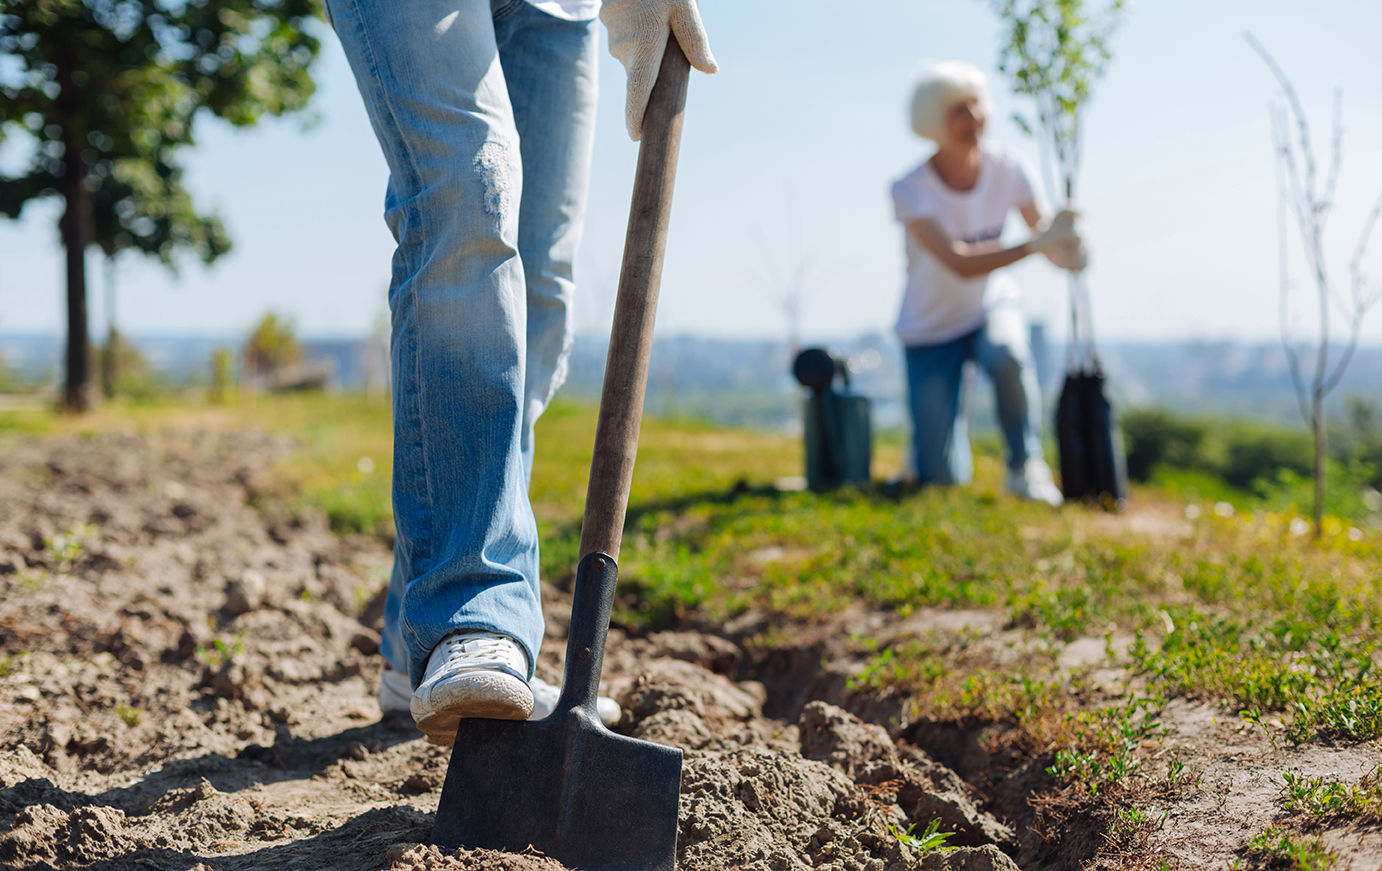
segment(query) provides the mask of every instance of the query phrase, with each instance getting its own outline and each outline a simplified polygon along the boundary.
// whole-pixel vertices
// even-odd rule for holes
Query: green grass
[[[1158,700],[1178,695],[1219,700],[1270,731],[1274,741],[1357,740],[1382,737],[1382,569],[1382,535],[1327,517],[1322,540],[1299,534],[1298,514],[1243,508],[1217,515],[1210,501],[1232,501],[1236,493],[1212,489],[1214,481],[1182,475],[1133,491],[1134,513],[1154,521],[1150,532],[1125,519],[1078,507],[1057,511],[1016,500],[1002,492],[1003,465],[981,446],[973,487],[926,490],[892,499],[869,487],[822,494],[777,491],[774,480],[802,472],[799,439],[692,421],[645,419],[620,560],[616,624],[636,633],[671,626],[681,619],[724,620],[754,610],[775,627],[753,641],[761,648],[792,644],[796,627],[827,621],[846,609],[884,610],[904,617],[925,609],[985,608],[1033,641],[1019,656],[997,663],[971,635],[912,638],[881,646],[867,637],[849,641],[868,665],[854,680],[856,690],[905,693],[918,717],[1019,722],[1054,755],[1053,776],[1109,785],[1127,776],[1129,735],[1154,723]],[[261,498],[295,510],[320,509],[336,529],[390,537],[389,481],[391,438],[388,407],[353,396],[276,396],[221,407],[166,403],[109,406],[97,415],[78,419],[34,412],[0,413],[0,432],[81,433],[116,428],[145,430],[250,427],[293,435],[302,447],[257,484]],[[542,539],[542,572],[557,584],[567,583],[575,564],[595,423],[593,407],[559,400],[539,422],[531,495]],[[1073,685],[1058,671],[1055,655],[1069,639],[1118,635],[1136,638],[1121,661],[1147,682],[1143,692],[1102,713],[1085,711],[1077,674]],[[879,441],[874,474],[880,478],[899,467],[904,441],[894,433]],[[59,563],[70,548],[66,538],[52,545]],[[1185,520],[1191,499],[1203,508],[1197,519]]]
[[[1320,839],[1299,836],[1277,826],[1271,826],[1253,838],[1247,848],[1247,854],[1254,867],[1267,869],[1287,871],[1326,871],[1337,866],[1339,857],[1327,848]]]
[[[1344,820],[1362,825],[1382,823],[1382,766],[1364,775],[1357,784],[1348,784],[1331,777],[1307,777],[1291,772],[1283,773],[1285,798],[1282,806],[1288,812],[1305,818],[1311,826],[1319,826],[1339,820]]]
[[[142,720],[145,711],[141,708],[117,704],[114,710],[117,717],[129,728],[134,728],[138,726]]]

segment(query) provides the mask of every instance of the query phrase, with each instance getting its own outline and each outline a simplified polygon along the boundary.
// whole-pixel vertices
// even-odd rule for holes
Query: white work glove
[[[607,27],[611,54],[625,66],[627,77],[626,126],[633,141],[641,140],[645,110],[663,58],[669,31],[674,34],[692,66],[706,73],[715,73],[718,68],[711,54],[706,34],[694,0],[605,0],[599,15]]]
[[[1081,238],[1076,224],[1080,214],[1069,209],[1064,209],[1056,215],[1048,225],[1032,237],[1028,244],[1031,250],[1044,252],[1072,243],[1078,243]]]
[[[1049,261],[1059,268],[1076,272],[1082,271],[1088,266],[1090,259],[1090,249],[1087,237],[1080,236],[1074,242],[1068,242],[1056,247],[1048,249],[1043,252]]]

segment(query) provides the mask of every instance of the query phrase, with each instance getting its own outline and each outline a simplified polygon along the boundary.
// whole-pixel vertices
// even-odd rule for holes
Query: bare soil
[[[262,484],[272,464],[295,449],[288,439],[244,432],[119,435],[8,442],[0,452],[0,866],[19,869],[463,869],[555,871],[563,866],[546,856],[461,850],[447,855],[427,845],[449,751],[427,745],[406,715],[381,716],[375,700],[380,596],[392,556],[374,538],[334,536],[317,514],[281,514]],[[1130,839],[1106,838],[1117,801],[1074,796],[1045,775],[1050,761],[1013,743],[1006,724],[911,722],[901,701],[887,693],[853,693],[846,682],[862,665],[839,640],[853,633],[889,637],[940,632],[982,632],[999,649],[1019,649],[1025,640],[987,612],[937,612],[909,617],[860,611],[796,633],[793,647],[760,650],[752,643],[769,621],[750,613],[725,626],[694,625],[634,639],[612,630],[603,686],[625,709],[617,731],[685,749],[677,866],[684,869],[875,871],[1154,866],[1228,868],[1276,813],[1281,771],[1291,769],[1355,779],[1379,762],[1378,745],[1277,749],[1209,704],[1176,701],[1162,714],[1172,728],[1166,742],[1146,748],[1146,770],[1155,776],[1174,758],[1197,774],[1176,791],[1143,789],[1137,804],[1162,821]],[[538,671],[559,681],[570,600],[559,587],[546,585],[548,636]],[[1326,837],[1357,869],[1382,867],[1382,837],[1375,831],[1340,831]],[[917,853],[895,835],[938,818],[957,851]],[[1059,661],[1089,677],[1104,655],[1101,638],[1070,644]]]

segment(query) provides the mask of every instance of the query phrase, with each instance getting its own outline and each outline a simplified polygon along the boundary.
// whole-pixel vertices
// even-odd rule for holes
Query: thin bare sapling
[[[1343,154],[1342,91],[1335,90],[1328,162],[1321,172],[1311,135],[1310,124],[1295,87],[1277,62],[1260,42],[1249,33],[1244,36],[1275,77],[1282,94],[1270,107],[1271,133],[1276,166],[1278,209],[1277,214],[1279,270],[1278,302],[1281,337],[1300,413],[1313,438],[1313,525],[1315,538],[1322,536],[1328,445],[1324,401],[1343,378],[1357,347],[1366,315],[1382,298],[1382,283],[1371,280],[1364,271],[1364,262],[1382,207],[1380,195],[1365,218],[1349,264],[1347,293],[1340,292],[1332,279],[1324,249],[1325,227],[1334,207]],[[1290,310],[1293,282],[1291,278],[1289,228],[1294,222],[1317,312],[1313,345],[1295,336]],[[1336,348],[1333,321],[1337,313],[1345,331]]]

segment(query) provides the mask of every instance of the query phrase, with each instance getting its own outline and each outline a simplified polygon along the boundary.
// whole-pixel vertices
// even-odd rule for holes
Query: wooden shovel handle
[[[690,66],[674,35],[669,33],[663,60],[646,109],[621,272],[606,365],[580,545],[580,558],[595,552],[618,557],[639,436],[657,302],[671,208]]]

